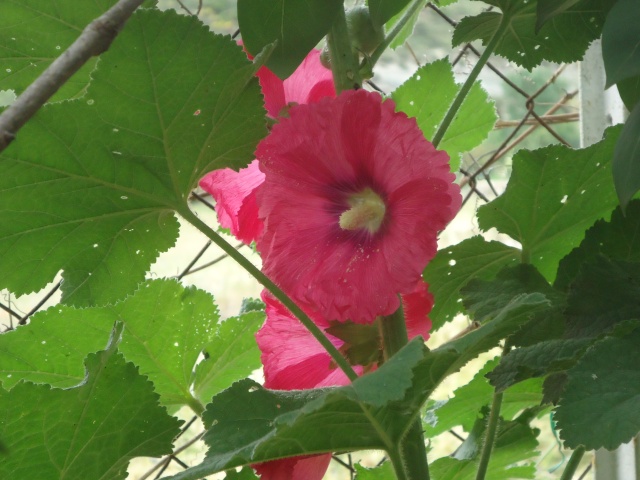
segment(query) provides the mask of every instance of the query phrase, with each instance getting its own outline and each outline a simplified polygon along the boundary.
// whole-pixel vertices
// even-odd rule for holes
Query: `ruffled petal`
[[[286,458],[254,465],[253,467],[262,480],[322,480],[328,468],[331,458],[331,454]]]
[[[415,289],[410,293],[401,296],[405,318],[407,331],[409,339],[421,335],[425,341],[430,337],[429,333],[432,327],[432,323],[428,316],[434,305],[434,300],[433,296],[428,290],[428,286],[424,281],[419,280],[416,285]]]
[[[202,188],[213,196],[216,201],[215,207],[220,225],[224,228],[228,228],[234,236],[243,242],[249,244],[256,240],[262,231],[263,223],[258,217],[258,209],[254,190],[263,182],[264,175],[259,169],[257,160],[254,160],[248,167],[236,172],[228,168],[211,172],[202,178],[199,183]]]

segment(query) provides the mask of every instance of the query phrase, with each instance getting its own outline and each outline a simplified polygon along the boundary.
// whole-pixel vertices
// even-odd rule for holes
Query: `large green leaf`
[[[115,322],[122,322],[124,326],[119,348],[127,360],[134,362],[153,383],[163,405],[174,407],[193,404],[195,395],[204,405],[213,394],[260,367],[259,353],[253,336],[264,315],[258,312],[253,312],[218,323],[218,314],[210,294],[192,287],[186,289],[174,280],[147,281],[132,295],[114,306],[85,308],[55,307],[34,316],[30,323],[0,337],[0,379],[4,388],[9,389],[22,379],[38,383],[47,383],[63,388],[78,384],[84,376],[82,363],[87,354],[98,351],[106,345]],[[195,366],[202,351],[207,352],[208,358]]]
[[[382,26],[394,16],[400,12],[411,0],[366,0],[371,13],[371,17],[375,25]]]
[[[243,42],[248,52],[255,55],[268,45],[278,42],[266,65],[280,78],[285,79],[292,73],[305,57],[329,31],[336,15],[343,6],[343,0],[316,0],[296,1],[274,0],[237,0],[238,19]]]
[[[470,382],[455,390],[453,397],[443,402],[437,402],[430,406],[426,413],[427,420],[424,426],[427,436],[432,437],[447,431],[456,426],[462,426],[465,431],[470,431],[480,414],[481,409],[490,405],[494,394],[494,389],[489,382],[486,377],[498,364],[498,358],[494,358],[486,363],[476,374]],[[541,389],[542,381],[538,379],[533,379],[514,386],[506,391],[503,397],[501,412],[502,416],[509,420],[513,419],[517,413],[523,409],[540,403],[542,396]]]
[[[0,389],[0,428],[9,453],[0,461],[0,477],[6,480],[33,479],[125,479],[129,459],[138,456],[158,456],[172,452],[172,441],[179,431],[180,421],[168,415],[165,409],[158,405],[158,397],[149,381],[142,377],[131,363],[125,363],[121,355],[108,351],[90,355],[86,360],[86,378],[78,386],[64,390],[25,382],[18,383],[10,392]]]
[[[519,296],[493,320],[474,332],[432,351],[427,351],[420,339],[415,339],[374,372],[361,377],[346,387],[297,391],[268,391],[250,379],[241,381],[214,397],[203,417],[208,430],[204,438],[210,448],[203,463],[171,478],[175,480],[196,479],[223,470],[253,463],[258,463],[284,457],[335,451],[344,451],[364,449],[389,449],[396,445],[413,423],[424,401],[447,375],[457,370],[472,358],[496,345],[500,339],[516,330],[530,313],[547,302],[541,293]]]
[[[636,105],[640,102],[640,75],[628,78],[617,83],[617,88],[620,96],[628,110],[632,111]]]
[[[568,372],[568,380],[555,416],[560,430],[560,434],[568,447],[573,448],[583,444],[588,450],[604,447],[612,451],[622,443],[630,441],[640,430],[640,348],[640,330],[637,330],[624,338],[609,338],[600,342],[587,352],[576,366]]]
[[[366,468],[358,464],[354,466],[356,473],[356,480],[396,480],[396,477],[391,462],[387,461],[381,465],[374,468]]]
[[[615,148],[612,169],[616,192],[623,210],[624,210],[629,202],[640,189],[640,103],[634,107],[634,108],[626,122]]]
[[[133,291],[159,253],[174,245],[179,229],[173,210],[186,211],[188,195],[204,172],[226,166],[238,167],[249,162],[258,139],[265,133],[262,102],[253,66],[232,39],[214,35],[196,19],[169,11],[141,10],[134,15],[101,61],[84,99],[50,105],[37,114],[0,158],[3,173],[0,184],[0,286],[21,295],[41,288],[63,269],[63,302],[82,306],[112,302]]]
[[[597,222],[586,232],[585,237],[580,246],[569,253],[566,257],[561,260],[554,286],[561,289],[566,290],[579,273],[580,269],[587,263],[593,260],[601,254],[615,260],[621,260],[633,262],[640,262],[640,200],[634,200],[628,205],[625,215],[619,207],[613,212],[610,223],[603,220]]]
[[[412,77],[394,91],[392,95],[398,109],[415,118],[419,126],[427,139],[432,138],[461,88],[455,81],[449,60],[443,59],[420,67]],[[479,83],[475,83],[468,94],[438,147],[446,151],[451,156],[451,167],[454,172],[459,168],[460,155],[481,144],[492,129],[497,119],[494,104]]]
[[[602,33],[602,52],[607,80],[607,87],[627,78],[640,75],[640,31],[638,27],[640,20],[640,3],[635,0],[617,0],[606,19]]]
[[[0,4],[0,60],[0,90],[14,89],[20,95],[57,57],[73,43],[91,21],[101,15],[117,2],[114,0],[98,0],[79,2],[65,1],[15,0],[3,0]],[[51,100],[55,101],[75,97],[85,90],[90,80],[89,75],[97,60],[91,60],[64,84]],[[153,6],[156,1],[146,1],[145,6]]]
[[[570,8],[581,0],[537,0],[537,5],[536,34],[547,21]]]
[[[579,244],[584,236],[584,232],[597,220],[610,214],[617,202],[609,169],[609,164],[620,128],[614,127],[607,130],[604,140],[588,148],[577,150],[562,146],[551,146],[532,151],[521,150],[514,156],[512,173],[505,192],[498,198],[478,209],[479,227],[486,231],[493,227],[521,243],[525,261],[534,265],[549,280],[554,280],[559,260]]]
[[[506,265],[515,265],[520,258],[520,251],[496,241],[487,242],[480,236],[475,236],[456,245],[440,250],[424,271],[424,277],[435,300],[434,306],[429,316],[433,323],[432,330],[436,330],[452,319],[458,313],[464,311],[460,291],[472,278],[491,280]]]
[[[508,28],[496,46],[495,53],[503,56],[513,62],[530,70],[545,60],[556,62],[573,62],[581,59],[589,44],[599,37],[607,14],[612,5],[611,0],[582,0],[553,15],[536,34],[537,10],[538,1],[532,0],[527,2],[520,0],[485,0],[485,2],[497,7],[507,14]],[[482,13],[476,16],[463,18],[454,31],[453,46],[479,39],[486,45],[497,30],[504,13],[492,11]]]

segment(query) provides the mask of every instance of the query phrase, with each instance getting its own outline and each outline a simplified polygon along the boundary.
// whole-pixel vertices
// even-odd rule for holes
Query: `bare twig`
[[[46,302],[60,287],[62,282],[60,281],[31,309],[31,310],[19,320],[19,324],[22,325],[26,324],[28,318],[38,311]]]
[[[176,0],[180,7],[187,12],[188,15],[194,15],[184,4],[181,0]]]
[[[199,0],[198,7],[196,12],[196,16],[200,16],[199,15],[201,12],[203,4],[203,0]]]
[[[101,16],[91,22],[73,44],[54,61],[17,99],[17,100],[0,115],[0,152],[4,150],[15,137],[18,131],[71,76],[77,71],[93,56],[98,56],[107,50],[125,23],[137,8],[142,4],[144,0],[121,0]]]

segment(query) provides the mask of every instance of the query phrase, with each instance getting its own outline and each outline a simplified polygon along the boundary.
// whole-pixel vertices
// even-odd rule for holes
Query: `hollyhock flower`
[[[257,161],[254,160],[247,168],[241,169],[237,172],[229,168],[213,171],[203,177],[199,184],[206,191],[211,194],[216,201],[215,209],[221,226],[229,229],[234,236],[246,244],[250,244],[257,239],[262,230],[262,221],[258,219],[258,210],[255,197],[255,189],[264,181],[264,174],[259,170]],[[325,97],[335,97],[336,94],[331,71],[322,66],[319,59],[320,51],[313,50],[291,76],[283,82],[278,77],[265,67],[261,67],[257,73],[263,93],[268,114],[275,118],[291,104],[303,104],[316,102]]]
[[[370,324],[378,315],[389,315],[399,307],[398,293],[412,293],[424,267],[437,251],[437,235],[457,213],[461,203],[459,187],[453,183],[455,176],[450,172],[447,153],[437,150],[424,137],[415,120],[396,110],[392,100],[382,101],[379,94],[361,90],[344,92],[337,98],[292,108],[287,119],[283,119],[257,147],[256,155],[266,180],[256,192],[260,216],[266,222],[257,246],[263,258],[263,271],[299,303],[312,305],[327,318]]]
[[[256,336],[259,347],[262,353],[261,359],[264,367],[265,383],[266,388],[281,390],[293,390],[345,385],[351,383],[342,371],[334,365],[330,356],[302,324],[279,302],[264,291],[262,297],[266,304],[267,320]],[[263,480],[322,480],[331,459],[331,454],[286,458],[252,466]],[[433,298],[427,289],[427,284],[420,280],[412,292],[402,297],[409,339],[422,334],[426,341],[432,323],[427,316],[433,305]],[[330,327],[330,323],[319,314],[312,314],[311,318],[323,331]],[[343,341],[327,333],[332,343],[339,349],[344,345]],[[366,368],[355,364],[354,369],[359,376]],[[367,367],[370,372],[375,369],[376,365]]]

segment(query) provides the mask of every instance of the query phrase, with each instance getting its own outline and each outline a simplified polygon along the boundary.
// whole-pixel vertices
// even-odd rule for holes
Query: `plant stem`
[[[500,23],[479,59],[461,88],[459,92],[431,141],[436,148],[441,141],[459,109],[474,83],[482,69],[485,65],[501,39],[510,22],[510,17],[507,13],[503,13]]]
[[[386,451],[387,454],[391,462],[395,472],[397,480],[409,480],[406,474],[402,460],[401,454],[397,451]]]
[[[188,401],[188,405],[192,410],[198,417],[202,417],[202,415],[204,412],[205,408],[199,400],[192,396],[191,395]]]
[[[573,477],[585,452],[585,448],[582,444],[573,451],[565,469],[560,479],[561,480],[571,480]]]
[[[237,250],[206,224],[188,208],[183,208],[178,213],[203,233],[232,258],[261,284],[293,314],[318,341],[329,354],[339,367],[351,381],[355,380],[358,376],[348,362],[326,336],[322,331],[300,307],[289,297],[271,280],[265,275]]]
[[[333,23],[327,39],[330,55],[332,72],[337,93],[351,89],[357,89],[361,87],[362,83],[359,72],[358,58],[351,47],[351,42],[348,30],[344,8],[340,8]]]
[[[399,454],[401,461],[403,471],[408,479],[425,480],[430,480],[424,437],[420,420],[418,419],[413,423],[400,443],[399,448]],[[383,351],[385,362],[409,342],[406,327],[406,323],[402,306],[400,306],[393,314],[383,317],[380,323],[380,328],[383,341]],[[397,468],[394,463],[394,467],[397,474]]]
[[[502,393],[494,392],[492,404],[485,437],[477,473],[476,476],[476,480],[483,480],[485,477],[493,447],[495,442],[498,426],[503,395]]]
[[[407,9],[405,13],[392,28],[378,47],[373,51],[368,60],[372,69],[381,56],[415,13],[418,10],[422,8],[426,5],[426,0],[414,0],[410,6]]]

